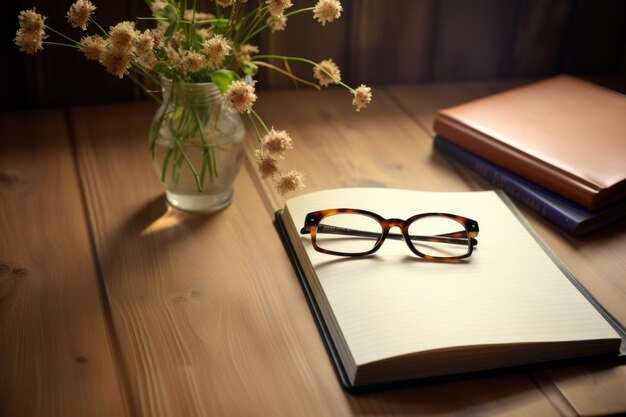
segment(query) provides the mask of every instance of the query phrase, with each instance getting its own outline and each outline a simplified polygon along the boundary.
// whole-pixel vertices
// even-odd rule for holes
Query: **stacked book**
[[[435,121],[435,148],[483,177],[573,236],[583,235],[626,215],[626,96],[571,76],[559,76],[439,111]]]

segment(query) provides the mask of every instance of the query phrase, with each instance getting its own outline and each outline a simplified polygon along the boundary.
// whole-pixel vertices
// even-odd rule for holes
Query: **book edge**
[[[304,270],[301,265],[287,231],[282,217],[284,209],[280,209],[275,212],[275,220],[276,226],[288,256],[295,271],[317,327],[321,335],[328,354],[330,356],[333,367],[341,385],[348,391],[354,388],[346,371],[332,336],[306,277]]]

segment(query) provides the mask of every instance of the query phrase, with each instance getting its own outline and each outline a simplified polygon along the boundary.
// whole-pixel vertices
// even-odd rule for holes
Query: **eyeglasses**
[[[478,222],[467,218],[447,213],[424,213],[413,216],[406,220],[396,219],[386,219],[374,213],[364,210],[345,208],[339,208],[311,212],[306,215],[304,226],[301,230],[300,234],[310,234],[313,248],[322,253],[341,256],[362,256],[374,253],[381,247],[386,238],[397,240],[404,240],[414,254],[429,260],[457,260],[469,257],[478,242],[475,238],[479,231]],[[402,233],[390,233],[390,229],[396,225]]]

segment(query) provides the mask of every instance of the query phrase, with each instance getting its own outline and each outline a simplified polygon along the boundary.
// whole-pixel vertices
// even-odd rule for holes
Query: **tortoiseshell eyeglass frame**
[[[375,213],[366,210],[347,208],[337,208],[311,212],[306,215],[304,227],[300,230],[300,234],[310,234],[312,244],[315,250],[319,252],[332,255],[353,257],[370,255],[376,252],[382,245],[386,238],[399,240],[403,239],[412,252],[418,256],[428,260],[440,260],[453,261],[463,259],[471,256],[474,247],[478,243],[476,239],[479,231],[478,223],[474,220],[457,215],[437,212],[417,214],[405,220],[393,218],[386,219]],[[378,238],[371,250],[355,253],[339,252],[321,248],[317,245],[317,232],[321,233],[336,234]],[[464,230],[433,236],[409,236],[409,227],[413,222],[426,217],[442,217],[454,220],[464,227]],[[381,226],[382,233],[363,231],[319,224],[323,218],[341,213],[362,215],[376,220]],[[410,240],[416,240],[464,245],[468,248],[467,253],[459,256],[435,256],[422,253],[412,244]],[[391,227],[399,227],[403,234],[390,233]]]

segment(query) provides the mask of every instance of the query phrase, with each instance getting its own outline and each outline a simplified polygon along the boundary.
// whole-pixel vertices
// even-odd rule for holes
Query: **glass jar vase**
[[[213,83],[180,83],[162,78],[162,102],[153,119],[150,136],[150,153],[155,170],[165,186],[165,192],[168,203],[178,209],[190,212],[213,212],[225,208],[231,203],[233,196],[233,183],[242,162],[244,149],[245,129],[240,115],[228,108],[217,86]]]

